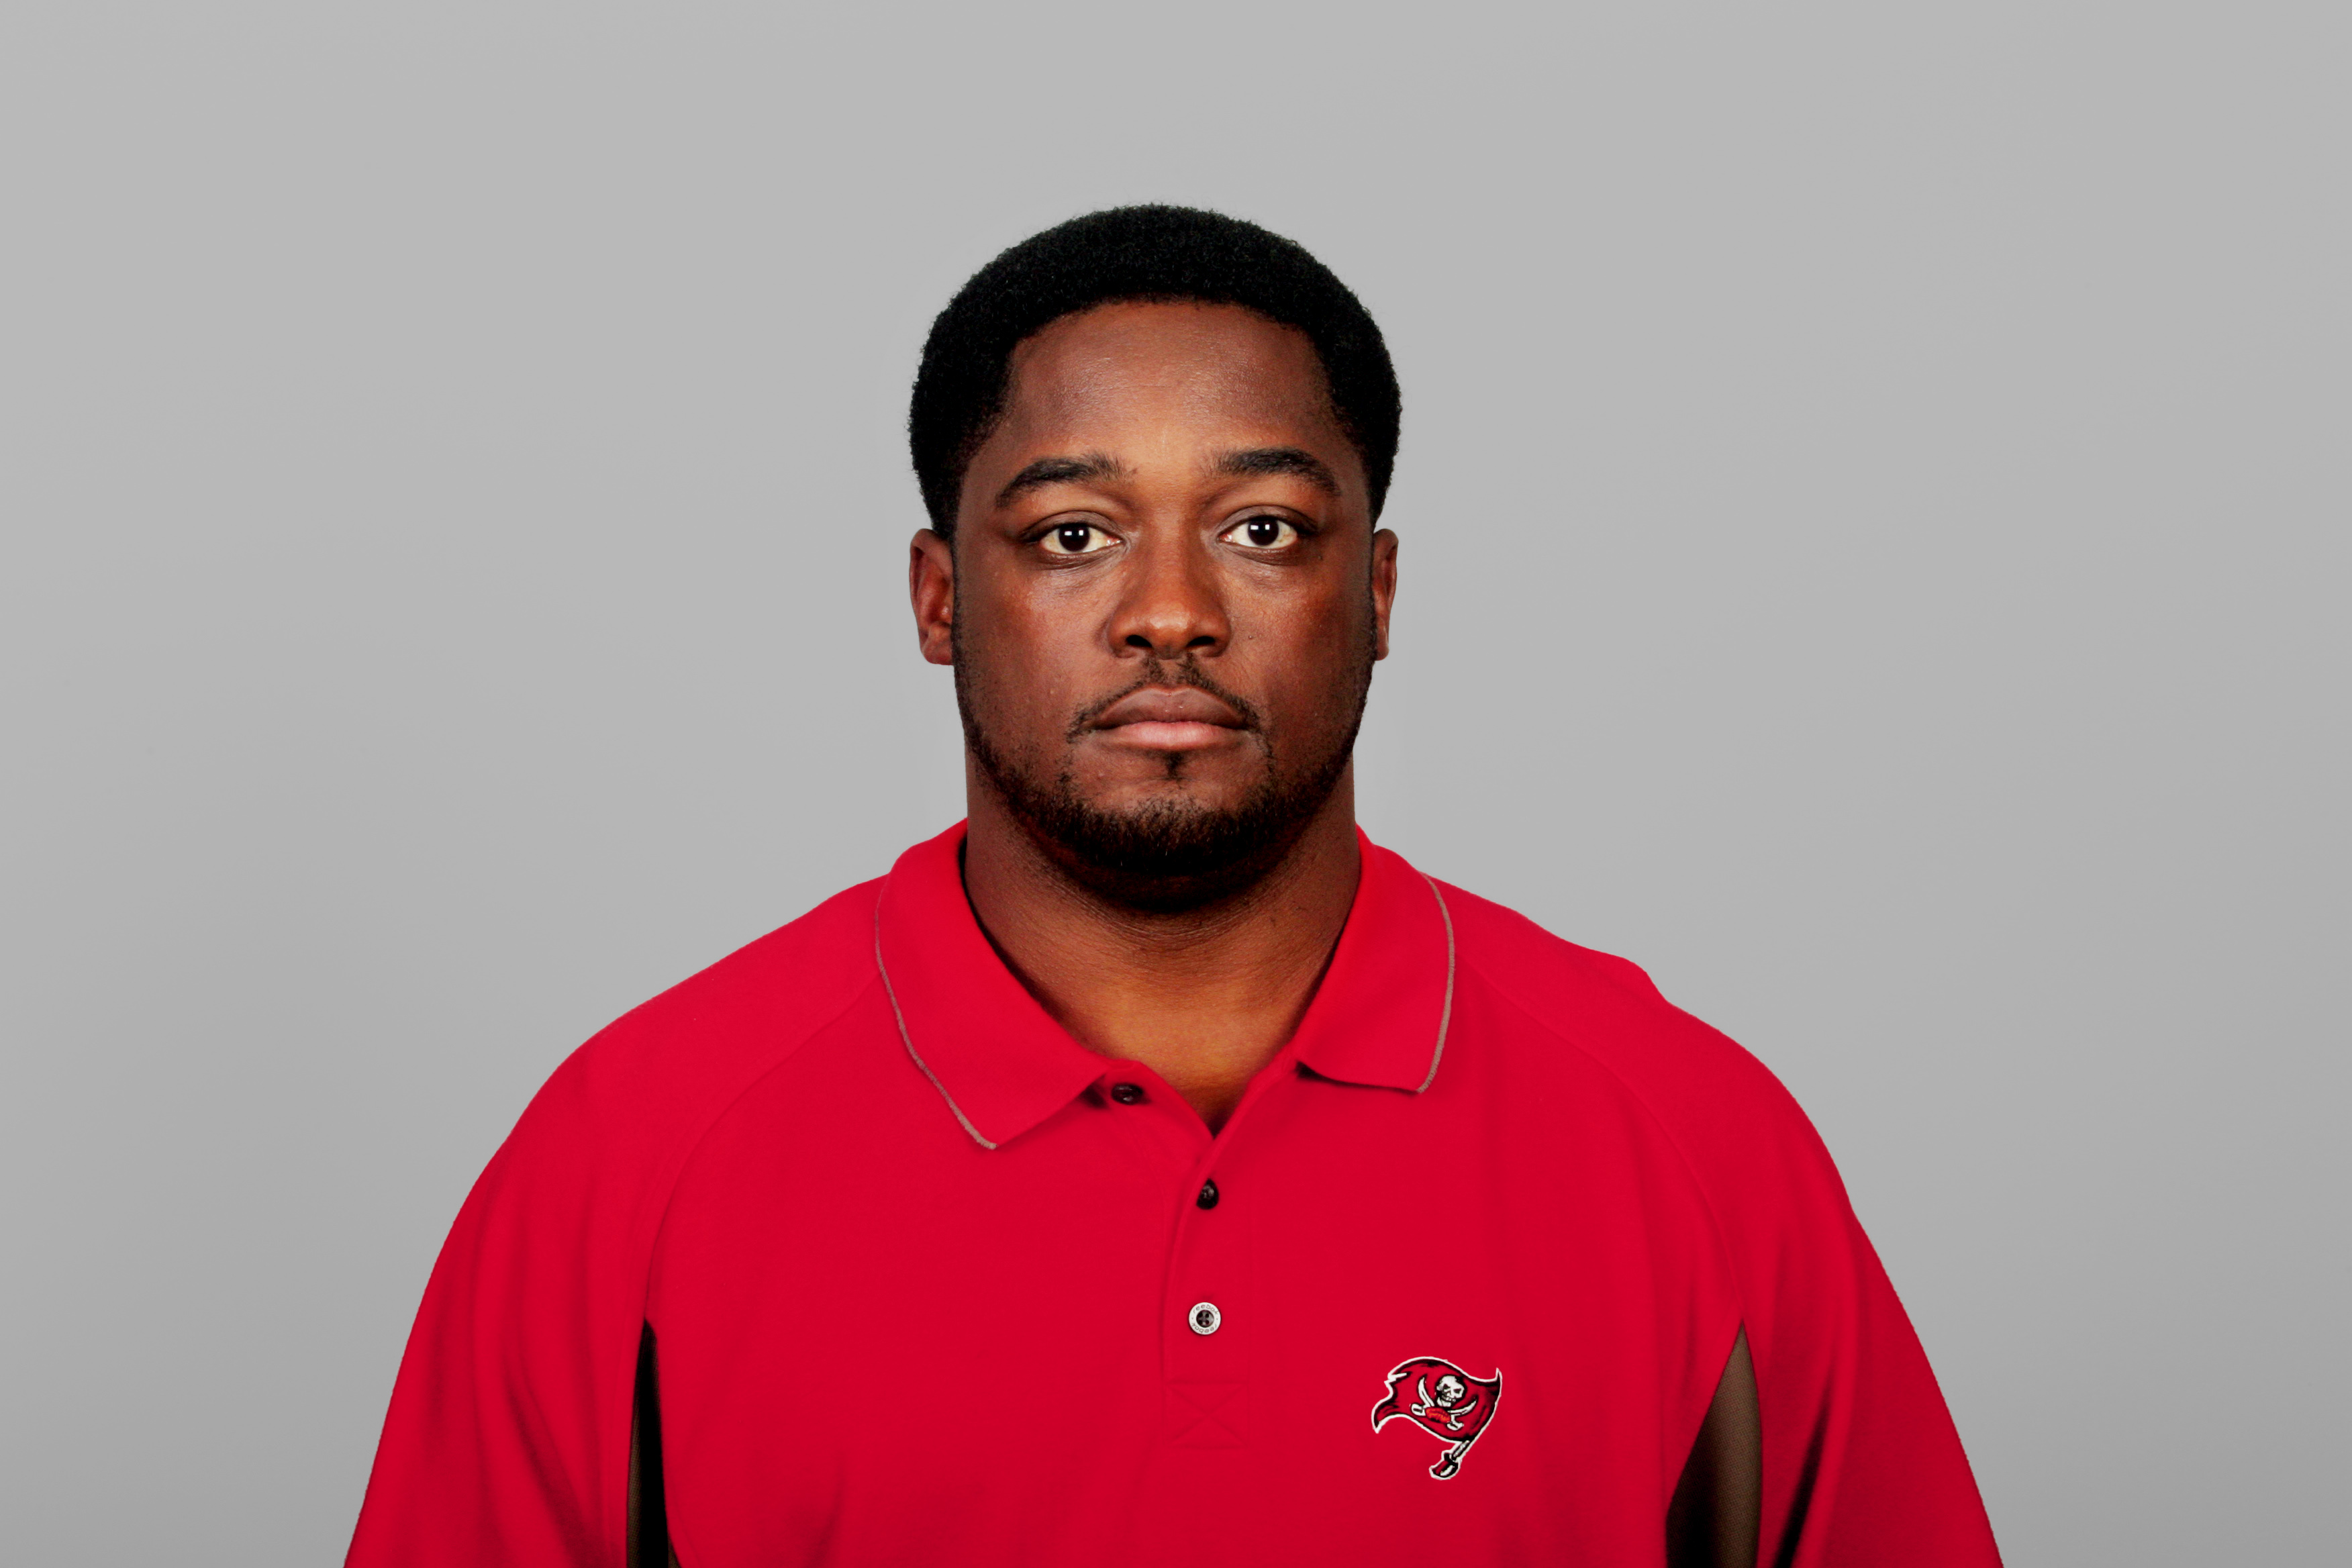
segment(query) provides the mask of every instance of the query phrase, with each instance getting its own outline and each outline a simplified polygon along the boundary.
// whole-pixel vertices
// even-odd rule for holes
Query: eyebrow
[[[1075,457],[1059,456],[1038,458],[1022,468],[996,495],[995,505],[1001,509],[1029,491],[1057,483],[1082,482],[1120,477],[1124,471],[1116,459],[1099,451]]]
[[[1214,471],[1230,476],[1286,475],[1300,478],[1336,498],[1341,493],[1338,479],[1328,466],[1307,451],[1298,447],[1278,447],[1246,449],[1229,453],[1219,459]]]
[[[1305,449],[1293,447],[1268,447],[1227,452],[1216,461],[1213,471],[1228,477],[1289,476],[1299,478],[1333,496],[1341,494],[1337,477],[1327,464]],[[1030,491],[1061,483],[1079,483],[1126,477],[1127,472],[1116,458],[1098,451],[1076,456],[1054,456],[1038,458],[1024,466],[997,494],[994,504],[1002,509]]]

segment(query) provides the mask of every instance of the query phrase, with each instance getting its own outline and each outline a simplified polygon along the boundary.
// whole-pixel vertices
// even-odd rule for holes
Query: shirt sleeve
[[[404,1356],[347,1563],[352,1568],[618,1568],[625,1562],[626,1478],[636,1361],[653,1255],[669,1194],[702,1133],[744,1090],[876,987],[871,945],[877,882],[849,889],[619,1019],[569,1058],[547,1081],[472,1190],[436,1261]]]
[[[1822,1152],[1822,1179],[1777,1194],[1751,1194],[1727,1209],[1757,1373],[1764,1445],[1764,1553],[1759,1560],[1801,1568],[1851,1568],[1899,1562],[1931,1568],[1989,1568],[2000,1560],[1967,1457],[1918,1338]]]
[[[1851,1205],[1841,1177],[1811,1123],[1777,1078],[1735,1042],[1669,1004],[1637,965],[1563,942],[1517,913],[1449,887],[1445,896],[1462,923],[1464,960],[1604,1066],[1649,1107],[1687,1161],[1713,1215],[1733,1274],[1756,1371],[1762,1435],[1763,1500],[1759,1562],[1782,1568],[1998,1568],[1998,1551],[1961,1443],[1916,1333]]]
[[[403,1360],[348,1562],[352,1568],[542,1564],[614,1565],[624,1563],[625,1483],[635,1362],[646,1268],[626,1192],[614,1192],[614,1162],[591,1160],[575,1108],[576,1087],[559,1072],[474,1186],[437,1259]]]
[[[1863,1568],[1899,1563],[1914,1568],[1997,1568],[1999,1554],[1965,1452],[1918,1338],[1853,1208],[1829,1152],[1796,1102],[1760,1063],[1714,1030],[1667,1005],[1635,967],[1622,963],[1638,1007],[1612,1033],[1620,1068],[1675,1132],[1717,1215],[1735,1274],[1758,1380],[1764,1480],[1759,1562],[1793,1568]]]

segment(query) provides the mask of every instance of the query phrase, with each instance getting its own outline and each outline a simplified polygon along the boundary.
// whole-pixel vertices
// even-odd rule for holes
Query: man
[[[967,742],[968,822],[616,1023],[558,1069],[475,1188],[436,1269],[403,1367],[351,1560],[354,1563],[1990,1563],[1997,1559],[1968,1468],[1924,1358],[1810,1125],[1759,1063],[1664,1000],[1632,964],[1574,947],[1370,844],[1353,824],[1350,751],[1397,588],[1397,538],[1377,526],[1397,444],[1399,395],[1379,331],[1349,290],[1295,244],[1221,216],[1147,206],[1082,217],[1017,246],[980,271],[935,323],[916,384],[909,431],[931,525],[912,541],[910,595],[923,657],[952,667]]]

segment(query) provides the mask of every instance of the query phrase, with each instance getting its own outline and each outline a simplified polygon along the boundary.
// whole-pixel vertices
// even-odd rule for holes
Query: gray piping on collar
[[[1445,989],[1436,1040],[1428,1075],[1414,1092],[1424,1092],[1433,1081],[1443,1057],[1450,1019],[1455,981],[1456,952],[1454,929],[1442,891],[1434,879],[1423,873],[1437,903],[1444,926],[1447,942],[1447,967]]]
[[[875,955],[878,973],[894,1015],[902,1041],[909,1056],[946,1102],[963,1130],[983,1149],[993,1151],[999,1146],[984,1137],[965,1114],[914,1047],[882,956],[879,900],[877,896],[875,921]]]

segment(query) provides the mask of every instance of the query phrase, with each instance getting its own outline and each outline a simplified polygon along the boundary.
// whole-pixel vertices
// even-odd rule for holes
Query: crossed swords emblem
[[[1462,1430],[1466,1404],[1466,1390],[1458,1380],[1449,1376],[1440,1377],[1436,1394],[1433,1396],[1425,1373],[1417,1382],[1418,1402],[1410,1406],[1407,1414],[1416,1418],[1434,1416],[1443,1418],[1449,1432]]]

